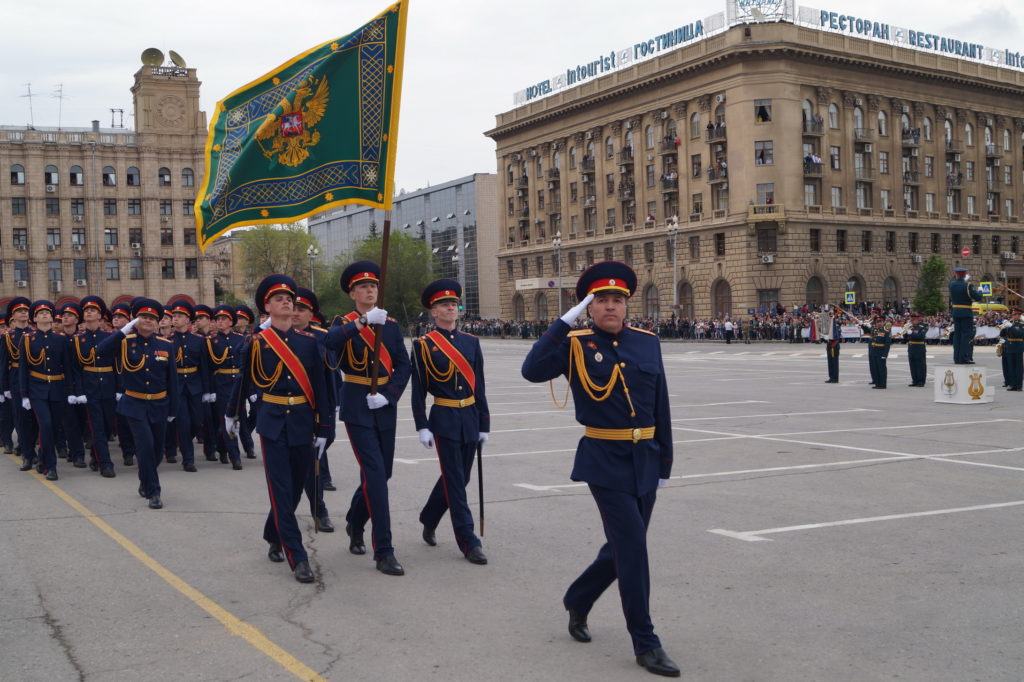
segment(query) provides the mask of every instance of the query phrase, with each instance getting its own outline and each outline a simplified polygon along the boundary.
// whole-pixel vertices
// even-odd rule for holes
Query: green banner
[[[372,20],[350,34],[311,49],[227,96],[216,105],[205,150],[205,177],[195,205],[198,241],[202,251],[222,233],[237,226],[289,222],[344,204],[362,204],[387,210],[391,208],[408,0],[400,0]]]

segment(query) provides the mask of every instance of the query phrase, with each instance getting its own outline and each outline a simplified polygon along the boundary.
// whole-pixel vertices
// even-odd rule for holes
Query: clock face
[[[177,96],[165,96],[158,101],[156,113],[159,123],[166,127],[176,127],[181,126],[185,116],[185,102]]]

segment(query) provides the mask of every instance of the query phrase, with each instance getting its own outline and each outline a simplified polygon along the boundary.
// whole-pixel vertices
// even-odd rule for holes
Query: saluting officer
[[[237,437],[224,431],[223,425],[229,399],[234,385],[241,371],[240,367],[243,341],[240,336],[231,332],[235,322],[235,312],[233,307],[228,305],[219,305],[214,310],[214,324],[217,330],[206,338],[206,343],[213,375],[212,389],[214,398],[214,422],[218,427],[216,448],[220,454],[220,463],[227,463],[230,458],[233,470],[242,470],[242,466]]]
[[[36,445],[38,437],[38,425],[29,411],[21,409],[23,395],[20,386],[20,368],[22,360],[22,337],[29,330],[28,315],[31,302],[26,297],[15,297],[9,302],[7,310],[8,329],[0,342],[0,390],[5,400],[11,404],[13,425],[18,441],[18,449],[22,458],[21,471],[29,471],[36,463]]]
[[[84,328],[72,338],[72,354],[82,372],[81,379],[87,402],[84,406],[88,417],[87,423],[91,434],[92,446],[90,466],[94,471],[97,466],[102,476],[111,478],[116,475],[110,455],[108,436],[114,430],[114,413],[116,401],[116,381],[113,358],[110,354],[102,355],[97,352],[97,346],[111,334],[101,329],[100,324],[106,309],[105,302],[99,296],[89,295],[82,298],[81,303]]]
[[[206,340],[190,330],[195,318],[194,306],[186,300],[181,299],[170,303],[173,330],[171,340],[174,346],[174,359],[180,387],[180,399],[173,427],[168,427],[165,445],[165,456],[168,463],[176,463],[176,450],[180,449],[182,456],[182,466],[185,472],[196,472],[193,440],[198,433],[202,423],[202,405],[214,401],[209,355],[206,349]]]
[[[569,613],[569,632],[576,641],[590,642],[587,615],[600,595],[617,579],[625,618],[638,664],[655,674],[678,677],[679,669],[662,648],[649,615],[650,586],[646,535],[658,488],[669,479],[673,457],[672,429],[667,386],[657,335],[625,325],[628,298],[636,291],[636,274],[624,263],[608,261],[593,265],[580,276],[575,290],[580,303],[551,325],[532,348],[523,363],[522,374],[530,382],[544,382],[566,374],[573,394],[577,420],[586,428],[578,445],[571,479],[587,483],[599,510],[607,540],[590,566],[570,586],[562,602]],[[571,332],[573,322],[586,309],[593,320],[592,327]]]
[[[23,409],[32,411],[38,426],[41,462],[37,466],[37,472],[46,474],[47,480],[57,480],[55,440],[55,424],[65,419],[67,405],[85,404],[86,398],[82,392],[78,370],[71,357],[70,338],[53,328],[53,322],[55,310],[53,303],[47,300],[37,300],[30,305],[29,316],[36,328],[25,332],[22,336],[21,361],[19,375]]]
[[[421,302],[434,319],[436,329],[412,341],[412,411],[420,442],[427,448],[436,447],[442,472],[418,518],[423,525],[423,539],[431,546],[436,545],[435,530],[446,511],[450,511],[457,546],[469,562],[480,565],[488,563],[474,530],[474,523],[466,494],[477,446],[487,441],[490,423],[484,380],[483,356],[478,338],[457,330],[458,306],[462,293],[461,283],[451,279],[440,279],[428,285],[422,293]],[[425,400],[428,393],[434,398],[428,419]]]
[[[166,430],[178,412],[179,384],[174,358],[174,346],[171,341],[156,334],[164,308],[155,300],[139,297],[132,302],[133,319],[101,342],[97,348],[100,354],[112,354],[119,360],[123,393],[117,404],[117,413],[125,417],[132,434],[138,458],[139,495],[149,500],[148,505],[151,509],[162,509],[161,487],[157,471],[160,459],[159,453],[165,440]]]
[[[387,317],[386,311],[377,307],[380,270],[378,265],[369,261],[360,261],[347,266],[340,278],[340,287],[355,302],[355,311],[336,318],[326,340],[326,349],[339,353],[343,382],[340,414],[361,471],[361,483],[354,493],[346,518],[346,530],[350,538],[350,552],[359,555],[366,553],[363,534],[367,520],[372,519],[372,537],[376,569],[388,575],[404,575],[404,569],[395,557],[392,539],[387,483],[392,474],[397,416],[396,406],[409,380],[410,362],[397,322]],[[369,393],[373,363],[374,332],[369,325],[381,325],[380,366],[377,393]]]
[[[118,442],[122,452],[124,466],[130,466],[134,464],[136,450],[133,436],[127,418],[117,411],[115,404],[115,419]],[[111,318],[112,332],[120,330],[132,319],[131,303],[121,302],[111,306]],[[115,402],[119,402],[123,395],[123,368],[120,361],[120,356],[118,352],[114,352],[112,356],[114,361],[116,390]]]
[[[973,303],[982,301],[984,296],[969,281],[968,269],[956,266],[953,270],[955,277],[948,285],[951,312],[954,328],[952,333],[953,357],[954,364],[974,364],[973,357],[973,345],[975,332]]]
[[[262,536],[271,545],[267,556],[274,562],[288,561],[296,580],[305,583],[314,582],[314,578],[295,515],[313,458],[325,447],[331,424],[332,415],[323,372],[306,370],[323,366],[321,350],[314,335],[293,327],[294,298],[297,287],[293,279],[280,273],[263,278],[256,290],[256,304],[261,313],[270,313],[269,325],[254,336],[245,351],[246,364],[227,405],[225,428],[229,433],[237,429],[238,406],[241,400],[255,392],[261,405],[257,415],[256,430],[260,437],[271,507]]]
[[[1003,355],[1007,362],[1008,376],[1008,391],[1021,391],[1024,380],[1024,324],[1021,320],[1022,309],[1018,307],[1013,307],[1011,313],[1012,324],[1005,330],[1006,340]]]
[[[83,436],[89,432],[87,420],[88,418],[85,404],[74,403],[67,406],[64,412],[64,418],[55,423],[57,451],[65,456],[77,468],[85,468],[85,449]],[[58,306],[55,319],[60,323],[54,325],[55,330],[63,334],[70,340],[78,333],[82,312],[80,305],[74,301],[68,301]],[[95,462],[90,462],[92,470],[96,470]]]
[[[910,326],[904,335],[907,341],[907,349],[911,380],[910,387],[925,387],[927,375],[926,360],[926,339],[929,326],[924,320],[921,312],[913,312],[910,316]]]
[[[869,332],[870,336],[868,357],[869,361],[869,371],[874,389],[885,389],[887,385],[887,358],[891,344],[891,325],[880,312],[873,317]]]
[[[219,423],[215,418],[215,406],[213,402],[201,403],[201,412],[202,424],[200,430],[204,455],[207,461],[217,461],[216,445]],[[211,335],[214,331],[211,326],[213,312],[211,307],[204,304],[195,304],[195,321],[193,327],[195,333],[205,338]]]

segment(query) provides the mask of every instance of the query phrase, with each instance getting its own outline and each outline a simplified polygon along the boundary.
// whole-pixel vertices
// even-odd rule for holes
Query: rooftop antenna
[[[111,116],[111,128],[124,128],[124,108],[110,108]]]
[[[59,100],[58,111],[58,129],[62,128],[61,127],[62,115],[62,107],[63,99],[67,98],[63,94],[63,84],[61,83],[56,86],[54,91],[51,95],[52,98],[56,98]]]
[[[20,96],[23,97],[27,97],[29,102],[30,114],[30,121],[29,128],[34,130],[34,115],[32,103],[32,99],[34,96],[31,90],[31,82],[25,83],[26,90],[26,94]]]

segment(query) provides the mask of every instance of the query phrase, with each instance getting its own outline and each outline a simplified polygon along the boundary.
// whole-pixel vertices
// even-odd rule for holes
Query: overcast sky
[[[51,96],[58,84],[63,84],[62,125],[84,127],[97,118],[104,127],[111,125],[110,107],[132,112],[130,89],[142,50],[149,47],[179,52],[202,80],[201,103],[208,116],[217,100],[305,50],[354,30],[388,6],[384,0],[334,0],[219,2],[188,0],[169,2],[50,0],[45,4],[4,2],[4,29],[0,35],[0,124],[24,125],[30,121],[25,83],[32,83],[35,126],[57,126],[59,100]],[[494,144],[481,133],[494,126],[495,114],[512,108],[512,93],[574,65],[726,9],[724,0],[617,2],[606,0],[411,0],[395,187],[412,190],[477,172],[495,172]],[[1024,51],[1024,4],[1021,0],[968,3],[961,0],[905,0],[861,0],[846,2],[808,0],[807,5],[995,47]]]

